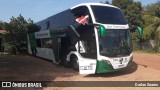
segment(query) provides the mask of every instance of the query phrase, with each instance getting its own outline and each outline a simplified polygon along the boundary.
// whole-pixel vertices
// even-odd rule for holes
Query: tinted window
[[[85,6],[81,6],[76,8],[71,11],[75,18],[80,18],[78,17],[89,15],[89,18],[87,18],[88,23],[92,23],[92,21],[91,16],[87,7]]]
[[[103,55],[109,56],[116,55],[122,55],[120,54],[126,55],[130,54],[132,49],[131,47],[130,34],[129,30],[128,29],[120,30],[116,29],[118,30],[114,29],[116,30],[107,30],[107,35],[104,37],[99,37],[100,45],[100,54]]]
[[[96,6],[92,5],[91,7],[93,11],[96,21],[96,22],[106,24],[126,24],[126,21],[123,14],[120,10],[120,9],[115,8],[111,7],[103,6]]]
[[[37,47],[41,47],[41,39],[36,39]]]
[[[52,48],[52,39],[50,38],[43,38],[42,41],[42,47],[45,48]]]

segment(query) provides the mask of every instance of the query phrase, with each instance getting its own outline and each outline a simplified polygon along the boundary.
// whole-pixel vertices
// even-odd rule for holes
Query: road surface
[[[81,75],[76,71],[70,68],[66,68],[62,66],[56,65],[54,64],[50,61],[35,57],[27,55],[16,55],[18,56],[12,55],[0,55],[0,80],[3,81],[160,81],[160,54],[150,54],[134,53],[134,62],[132,66],[132,67],[127,70],[104,74],[85,75]],[[76,90],[74,89],[80,90],[84,89],[85,90],[107,90],[105,89],[114,90],[145,90],[160,90],[160,88],[152,87],[44,87],[42,88],[30,88],[30,90]],[[22,88],[10,88],[13,90],[22,90]],[[0,88],[0,90],[11,90],[8,88]],[[23,90],[28,90],[28,88],[23,88]]]

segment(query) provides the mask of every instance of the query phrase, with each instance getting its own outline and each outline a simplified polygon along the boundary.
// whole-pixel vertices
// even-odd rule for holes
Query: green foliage
[[[36,32],[40,30],[40,28],[35,24],[30,23],[26,26],[27,28],[27,32],[30,33]]]
[[[25,18],[21,15],[20,14],[17,18],[13,17],[9,20],[12,20],[8,23],[4,23],[4,29],[7,30],[8,33],[7,33],[4,35],[6,44],[7,44],[6,50],[10,51],[9,52],[11,51],[13,53],[19,52],[20,53],[26,53],[27,51],[27,35],[28,27],[33,24],[33,22],[30,18],[28,21],[24,19]],[[32,28],[31,26],[30,31]]]
[[[28,24],[26,26],[27,32],[28,34],[39,31],[40,29],[40,27],[35,24],[34,25],[33,19],[32,21],[29,17],[28,22]]]
[[[110,4],[110,2],[108,0],[104,2],[99,2],[101,3]]]
[[[129,8],[127,7],[133,3],[133,0],[112,0],[112,4],[115,6],[119,7],[123,12],[125,15],[126,17],[127,13],[127,10],[125,9]],[[127,17],[127,19],[128,19],[128,18]]]
[[[0,21],[0,30],[3,30],[3,23],[4,22]]]
[[[142,10],[141,3],[139,2],[133,2],[132,4],[127,7],[126,12],[126,17],[129,21],[130,25],[134,25],[141,26],[143,25],[142,14]]]
[[[152,16],[156,16],[160,17],[160,0],[159,2],[152,4],[150,4],[143,8],[145,8],[145,14],[151,15]]]
[[[16,18],[12,17],[10,22],[9,23],[5,23],[4,26],[5,30],[6,30],[10,33],[5,34],[5,38],[6,42],[9,42],[7,43],[11,45],[11,47],[12,47],[18,51],[18,52],[23,53],[21,52],[26,52],[27,48],[26,49],[27,44],[27,40],[26,25],[28,24],[26,20],[25,20],[23,16],[20,15]]]
[[[144,10],[146,10],[143,12],[145,12],[143,16],[143,18],[144,22],[145,22],[143,26],[144,28],[144,32],[143,39],[146,40],[152,39],[155,40],[155,47],[152,49],[157,50],[158,48],[159,46],[160,48],[160,4],[158,1],[157,3],[151,4],[146,6]]]
[[[113,5],[118,7],[122,9],[125,9],[129,6],[127,5],[131,5],[133,2],[133,0],[112,0],[112,3]]]
[[[12,54],[13,51],[12,50],[14,46],[12,44],[6,43],[5,42],[4,48],[4,52],[8,52],[8,53]]]
[[[131,32],[132,41],[133,49],[135,50],[139,50],[140,48],[140,43],[139,45],[140,40],[137,35],[138,35],[137,32],[133,32],[132,34]]]
[[[158,33],[157,38],[159,41],[160,39],[160,25],[157,29],[157,35]]]

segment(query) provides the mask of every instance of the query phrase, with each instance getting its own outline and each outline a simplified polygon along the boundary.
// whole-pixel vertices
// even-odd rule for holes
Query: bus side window
[[[41,39],[36,39],[37,47],[41,47],[42,46],[41,43]]]
[[[52,39],[50,38],[43,38],[42,41],[42,47],[45,48],[52,48]]]
[[[80,18],[78,17],[89,15],[89,18],[87,18],[88,20],[87,19],[88,23],[92,23],[91,15],[90,14],[87,6],[81,6],[79,7],[78,7],[74,9],[71,11],[75,17],[76,18]]]

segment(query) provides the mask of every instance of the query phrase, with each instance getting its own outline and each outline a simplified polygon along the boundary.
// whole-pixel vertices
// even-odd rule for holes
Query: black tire
[[[65,59],[63,61],[63,66],[67,67],[68,68],[72,67],[71,66],[70,62]]]
[[[71,56],[71,59],[70,57],[72,64],[72,68],[77,71],[79,71],[79,65],[78,58],[75,56]]]
[[[61,57],[61,65],[63,65],[63,66],[68,68],[72,66],[71,65],[70,61],[65,60],[67,59],[67,54],[65,54],[65,55]]]

